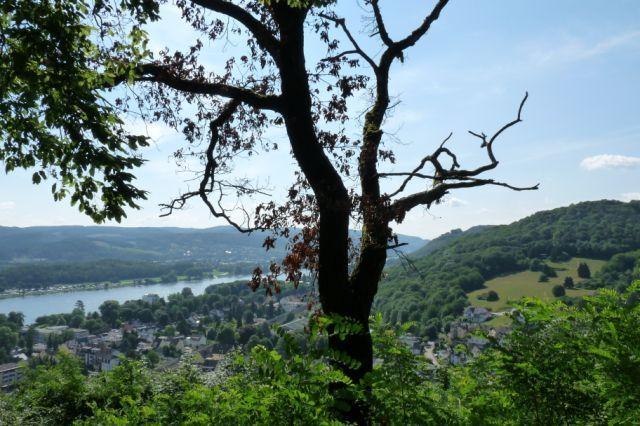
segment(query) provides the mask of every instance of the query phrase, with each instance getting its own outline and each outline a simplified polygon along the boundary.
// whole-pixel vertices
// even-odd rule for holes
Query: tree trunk
[[[386,256],[386,250],[367,249],[366,262],[361,262],[355,279],[349,278],[349,223],[352,206],[349,194],[340,176],[327,156],[317,138],[311,110],[310,89],[305,65],[303,24],[305,15],[302,11],[282,6],[274,5],[274,13],[280,27],[282,95],[285,101],[284,119],[294,156],[315,194],[320,212],[319,235],[319,259],[318,286],[321,305],[325,314],[336,314],[355,321],[362,325],[362,333],[347,336],[344,341],[333,335],[329,340],[330,348],[345,354],[358,363],[357,369],[339,365],[345,374],[357,383],[372,369],[373,362],[372,343],[369,327],[369,317],[375,291],[370,290],[376,288]],[[345,419],[360,424],[367,424],[367,408],[358,406],[353,401],[349,401],[351,408]]]

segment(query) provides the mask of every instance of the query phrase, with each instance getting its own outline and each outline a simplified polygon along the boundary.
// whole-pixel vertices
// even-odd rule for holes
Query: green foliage
[[[368,406],[372,409],[371,416],[374,424],[406,425],[429,424],[448,424],[455,423],[455,400],[434,377],[434,370],[424,357],[415,357],[406,345],[399,340],[401,336],[407,333],[411,326],[410,324],[398,327],[385,324],[379,314],[372,323],[372,334],[374,341],[374,351],[380,362],[366,378],[362,386],[370,390],[364,393]]]
[[[577,256],[595,259],[607,259],[615,254],[640,249],[640,202],[599,201],[582,203],[563,208],[538,213],[510,225],[487,227],[444,238],[446,243],[438,244],[438,248],[427,255],[413,259],[411,268],[396,266],[388,270],[388,278],[382,282],[374,306],[388,322],[415,321],[418,325],[414,331],[425,336],[432,327],[440,330],[455,317],[459,316],[469,302],[465,293],[482,288],[484,282],[500,276],[530,269],[545,273],[546,277],[554,277],[557,273],[547,260],[564,259]]]
[[[587,282],[587,287],[594,288],[607,287],[616,289],[623,292],[634,280],[640,280],[640,250],[630,252],[622,253],[613,256],[593,278]]]
[[[27,341],[21,341],[20,337],[20,331],[24,321],[24,317],[21,313],[15,312],[9,312],[9,314],[0,314],[0,364],[12,361],[11,360],[10,353],[18,343],[24,343],[24,346],[29,346]],[[32,339],[32,333],[27,333],[24,339]]]
[[[93,41],[100,37],[90,23],[96,5],[86,1],[67,1],[7,0],[0,7],[0,157],[8,173],[17,168],[33,169],[32,183],[39,184],[50,177],[56,181],[51,188],[54,199],[59,200],[69,196],[72,203],[98,223],[107,219],[121,220],[125,215],[124,206],[138,208],[137,201],[146,198],[146,193],[134,186],[131,170],[141,166],[144,161],[135,154],[137,150],[148,145],[146,137],[127,135],[117,109],[105,97],[104,89],[112,85],[116,78],[133,76],[136,61],[149,56],[145,34],[136,26],[131,26],[121,38],[121,43],[97,45]],[[119,28],[112,25],[102,37],[113,37]],[[102,20],[109,21],[111,17],[103,13]]]
[[[555,297],[560,297],[565,296],[566,292],[564,287],[561,285],[555,285],[552,289],[552,293],[554,296]]]
[[[573,278],[569,276],[566,276],[563,282],[563,286],[567,289],[573,289],[575,284]]]
[[[471,365],[454,371],[454,386],[461,395],[463,406],[479,424],[629,424],[640,416],[640,307],[638,301],[640,283],[636,283],[623,295],[611,290],[602,290],[595,297],[586,297],[580,307],[571,307],[561,302],[545,303],[531,299],[517,306],[513,331],[496,349],[486,352]]]
[[[489,291],[481,294],[476,297],[478,300],[482,300],[490,302],[494,302],[500,300],[499,294],[495,291],[491,290]]]
[[[424,357],[415,357],[399,338],[412,328],[412,323],[400,326],[386,324],[380,314],[371,320],[376,365],[360,384],[352,383],[336,366],[330,353],[314,344],[329,333],[358,333],[356,325],[336,317],[317,319],[304,349],[293,335],[278,331],[284,342],[283,353],[255,344],[249,356],[235,354],[222,372],[208,379],[186,364],[175,371],[151,372],[140,362],[126,360],[113,371],[88,378],[83,375],[79,362],[61,353],[56,364],[42,365],[27,373],[28,379],[15,394],[0,397],[0,421],[10,424],[97,424],[136,425],[141,424],[194,425],[341,424],[347,401],[369,408],[369,423],[397,425],[413,424],[506,425],[537,424],[632,424],[640,415],[640,281],[621,294],[607,289],[573,307],[558,301],[549,303],[530,299],[518,304],[513,315],[513,331],[466,366],[430,365]]]
[[[80,362],[73,356],[62,353],[58,356],[57,363],[53,366],[41,365],[32,370],[26,370],[27,378],[19,389],[16,400],[16,411],[21,419],[21,424],[50,424],[55,425],[70,424],[76,419],[89,414],[90,408],[86,405],[89,391],[87,382],[83,374]]]
[[[585,263],[580,263],[577,269],[577,273],[578,277],[585,279],[591,278],[591,272],[589,266]]]

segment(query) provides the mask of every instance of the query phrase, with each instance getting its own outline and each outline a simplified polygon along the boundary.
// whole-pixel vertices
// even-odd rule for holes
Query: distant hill
[[[438,249],[450,244],[463,236],[472,235],[492,228],[494,226],[488,225],[473,226],[464,232],[460,229],[455,229],[436,238],[428,242],[421,248],[412,252],[410,256],[413,259],[419,259],[430,254]]]
[[[537,213],[510,225],[496,226],[469,233],[453,232],[435,240],[413,255],[412,266],[393,266],[387,270],[387,279],[382,283],[374,306],[390,321],[415,321],[420,325],[422,334],[431,334],[461,313],[468,302],[466,293],[483,287],[484,282],[495,277],[529,269],[534,262],[561,261],[576,257],[607,260],[614,255],[640,249],[640,200],[628,203],[604,200],[576,204],[571,206]]]
[[[262,247],[264,235],[258,232],[248,235],[240,233],[230,226],[224,226],[205,229],[173,228],[136,228],[89,226],[56,226],[54,227],[30,227],[26,228],[0,227],[0,264],[42,262],[83,262],[107,259],[135,261],[176,261],[191,260],[195,261],[264,262],[272,258],[280,258],[284,252],[284,243],[280,242],[273,251],[266,252]],[[401,235],[400,241],[409,244],[403,248],[406,254],[423,246],[426,241],[417,237]],[[358,238],[358,233],[354,231],[351,236]]]

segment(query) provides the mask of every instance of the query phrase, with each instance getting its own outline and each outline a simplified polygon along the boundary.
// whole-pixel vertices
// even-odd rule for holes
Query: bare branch
[[[416,168],[412,172],[406,173],[387,173],[379,174],[379,177],[404,176],[407,176],[401,185],[398,190],[389,195],[389,199],[403,192],[410,181],[415,177],[426,179],[436,179],[436,176],[428,176],[418,172],[423,169],[427,162],[432,162],[436,168],[436,175],[439,171],[439,163],[437,159],[441,152],[447,152],[453,159],[452,169],[459,166],[457,159],[454,154],[443,146],[449,141],[453,135],[451,132],[443,141],[434,154],[424,157]]]
[[[429,189],[398,199],[390,205],[390,215],[395,220],[402,221],[406,213],[417,206],[422,205],[429,207],[435,202],[439,201],[452,189],[468,188],[487,185],[504,187],[516,191],[524,191],[537,190],[539,185],[520,187],[491,179],[483,179],[475,177],[485,172],[496,168],[499,163],[493,151],[493,144],[506,130],[522,121],[522,114],[524,106],[528,98],[528,91],[519,105],[516,119],[502,126],[493,136],[489,137],[484,133],[468,132],[482,141],[481,148],[486,148],[490,163],[472,170],[461,170],[456,156],[449,148],[445,147],[446,142],[450,139],[451,135],[445,139],[434,153],[423,158],[419,165],[412,172],[396,173],[381,173],[379,177],[405,176],[406,177],[398,190],[389,195],[389,199],[403,192],[410,181],[415,178],[426,179],[433,179],[433,186]],[[428,162],[435,168],[434,176],[420,172]],[[448,169],[443,165],[441,159],[442,154],[451,157],[452,163]]]
[[[368,0],[372,7],[376,23],[377,33],[387,48],[382,58],[382,63],[389,67],[394,58],[403,58],[403,51],[415,45],[429,30],[431,26],[439,17],[442,11],[447,4],[449,0],[439,0],[430,13],[423,21],[420,26],[405,38],[397,42],[392,40],[386,28],[379,4],[379,0]]]
[[[185,79],[173,73],[170,67],[157,64],[143,64],[138,67],[139,75],[135,81],[161,83],[177,90],[193,94],[199,94],[219,96],[234,99],[242,102],[255,108],[276,111],[282,110],[281,97],[274,95],[263,95],[248,89],[229,85],[198,80]]]
[[[428,31],[433,23],[439,18],[440,14],[449,1],[450,0],[439,0],[438,2],[432,11],[424,20],[421,25],[408,36],[402,40],[394,44],[394,49],[404,50],[416,44]]]
[[[165,217],[171,215],[173,211],[182,209],[190,199],[198,197],[202,199],[212,215],[217,218],[222,218],[239,231],[243,233],[249,233],[258,230],[263,230],[263,228],[254,227],[248,228],[244,227],[232,219],[222,204],[225,188],[230,188],[242,193],[258,193],[265,194],[259,189],[249,187],[245,185],[232,184],[215,180],[215,170],[218,165],[214,156],[214,152],[219,139],[219,128],[230,120],[238,108],[241,102],[239,99],[232,99],[222,110],[218,116],[210,123],[211,139],[206,151],[206,161],[205,170],[200,183],[198,190],[185,193],[173,200],[168,204],[161,204],[162,209],[169,210],[160,217]],[[218,192],[218,196],[215,207],[209,195],[216,191]],[[245,221],[249,223],[249,214],[242,208],[245,217]]]
[[[519,106],[516,119],[506,124],[502,127],[490,138],[484,133],[477,133],[469,130],[470,134],[482,140],[481,148],[486,148],[491,163],[473,170],[464,172],[463,171],[457,172],[457,176],[463,177],[476,176],[484,172],[488,171],[497,167],[499,163],[493,151],[493,144],[504,131],[523,121],[522,118],[522,112],[529,95],[527,91]]]
[[[269,52],[278,64],[280,55],[279,41],[265,25],[244,8],[225,0],[190,0],[195,4],[210,10],[227,16],[239,22],[249,30],[264,49]]]
[[[335,23],[336,27],[341,27],[343,31],[352,44],[355,50],[346,51],[339,55],[335,56],[331,58],[326,58],[329,60],[334,59],[334,60],[346,55],[347,54],[358,54],[376,71],[378,67],[374,60],[367,54],[363,50],[358,43],[347,26],[344,18],[340,18],[334,15],[329,15],[321,13],[319,16],[324,19],[328,20]]]
[[[491,179],[470,179],[465,181],[449,183],[442,183],[436,186],[431,189],[416,193],[406,197],[396,200],[390,207],[392,216],[394,220],[402,221],[407,212],[416,207],[422,205],[429,207],[434,203],[439,201],[453,189],[469,188],[489,185],[505,187],[515,191],[530,191],[539,189],[539,184],[528,187],[518,187]]]
[[[410,245],[407,243],[397,243],[399,244],[390,245],[385,248],[388,250],[393,250],[403,247]]]
[[[370,0],[370,3],[373,9],[376,22],[377,29],[380,36],[384,44],[390,47],[395,44],[390,37],[383,19],[382,16],[379,5],[379,0]]]

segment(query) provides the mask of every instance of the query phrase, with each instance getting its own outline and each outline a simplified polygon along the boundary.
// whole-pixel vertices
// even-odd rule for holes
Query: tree
[[[279,237],[286,240],[290,254],[266,272],[256,268],[251,285],[268,293],[279,292],[281,279],[298,284],[305,269],[317,272],[320,304],[324,313],[346,317],[361,325],[361,332],[346,336],[332,332],[328,345],[356,361],[343,369],[356,382],[372,369],[373,360],[369,316],[389,250],[401,245],[391,228],[415,208],[430,208],[453,190],[491,185],[522,191],[539,187],[518,187],[483,176],[498,166],[493,145],[507,130],[521,122],[527,94],[520,103],[516,117],[491,135],[469,131],[489,157],[485,165],[464,169],[448,145],[450,134],[409,171],[386,173],[382,163],[395,161],[394,153],[386,147],[384,123],[392,105],[389,84],[393,65],[404,60],[406,52],[424,38],[442,13],[449,0],[439,0],[418,26],[408,30],[405,37],[394,37],[387,28],[379,0],[365,0],[371,23],[369,30],[382,49],[374,57],[365,52],[333,1],[178,0],[183,19],[200,35],[185,52],[163,52],[152,57],[143,25],[161,18],[157,1],[127,1],[115,6],[103,1],[60,0],[64,7],[28,0],[4,5],[3,33],[6,40],[0,60],[0,139],[4,144],[0,156],[8,172],[18,167],[35,167],[34,183],[55,179],[52,189],[56,201],[67,196],[96,221],[126,217],[125,207],[136,208],[147,193],[135,185],[133,170],[144,162],[136,152],[149,143],[145,137],[126,133],[122,124],[128,111],[152,121],[161,121],[182,131],[188,143],[177,155],[178,160],[202,159],[198,187],[165,204],[167,215],[194,199],[201,199],[214,217],[224,219],[241,232],[270,230],[264,245],[269,250]],[[268,188],[229,175],[244,154],[255,156],[281,147],[262,138],[266,128],[284,126],[297,171],[286,200],[279,204],[268,197]],[[206,46],[227,35],[238,38],[246,53],[228,60],[225,70],[217,75],[206,71],[198,57]],[[359,137],[350,138],[351,98],[369,87],[373,94]],[[326,44],[327,54],[318,59],[306,56],[306,36],[315,37]],[[363,228],[356,259],[350,259],[349,227],[352,219]],[[254,212],[230,208],[242,205],[241,199],[228,200],[232,194],[259,202]],[[382,182],[397,182],[397,190],[382,191]],[[421,190],[411,193],[412,184],[422,181]],[[349,186],[355,173],[357,186]]]
[[[577,270],[578,277],[583,279],[587,279],[591,278],[591,272],[589,267],[587,263],[581,262],[578,267]]]
[[[150,365],[150,366],[154,367],[159,363],[160,359],[158,353],[153,350],[149,350],[145,355],[146,358]]]
[[[563,285],[566,289],[570,289],[574,288],[574,281],[572,277],[568,276],[566,277],[565,277]]]
[[[219,343],[228,347],[232,346],[236,343],[235,331],[232,327],[227,324],[220,330],[217,336],[217,339]]]
[[[560,297],[565,296],[566,292],[565,289],[566,288],[561,285],[555,285],[552,289],[552,293],[554,297]]]
[[[251,310],[247,310],[243,313],[242,322],[245,325],[249,325],[253,324],[255,316],[254,312]]]
[[[4,363],[10,361],[10,351],[14,348],[18,341],[18,337],[17,333],[10,328],[5,326],[0,326],[0,363]]]
[[[24,314],[21,312],[10,311],[7,317],[7,318],[9,322],[13,323],[16,327],[21,328],[24,324]]]
[[[112,327],[115,327],[118,320],[119,315],[120,311],[120,306],[119,302],[112,300],[108,300],[99,305],[99,310],[103,321]]]
[[[186,320],[182,319],[177,323],[177,324],[176,328],[179,333],[183,335],[187,336],[191,334],[191,327],[187,322]]]
[[[497,301],[499,300],[499,296],[497,292],[493,290],[491,290],[487,293],[487,297],[486,300],[489,301]]]

